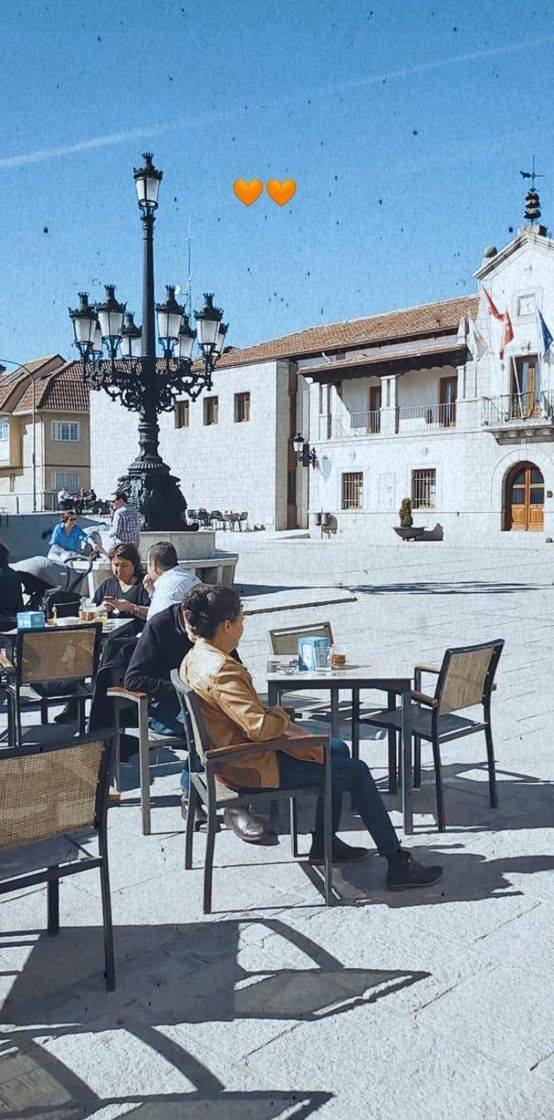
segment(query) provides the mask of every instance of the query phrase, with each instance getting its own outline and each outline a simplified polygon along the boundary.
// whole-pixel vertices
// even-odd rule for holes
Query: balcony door
[[[457,385],[458,381],[457,375],[440,378],[439,393],[439,422],[441,426],[455,426],[456,422]]]
[[[528,418],[540,415],[540,403],[541,399],[540,386],[540,369],[537,357],[533,354],[528,357],[515,357],[512,367],[511,394],[511,419]]]
[[[369,401],[368,432],[375,434],[380,433],[381,388],[381,384],[369,387]]]
[[[544,523],[544,479],[540,470],[530,462],[520,462],[514,466],[507,476],[506,485],[506,529],[518,531],[539,531],[543,529]]]

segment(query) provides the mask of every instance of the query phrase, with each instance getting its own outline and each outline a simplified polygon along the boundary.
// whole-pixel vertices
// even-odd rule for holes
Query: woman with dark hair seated
[[[115,546],[109,553],[113,574],[100,585],[94,594],[94,604],[105,605],[111,618],[116,611],[121,615],[131,615],[138,620],[145,621],[150,603],[150,597],[143,584],[144,573],[137,547],[130,543],[123,543]]]
[[[229,655],[239,644],[244,628],[240,597],[230,588],[202,588],[194,588],[186,598],[185,617],[197,640],[181,665],[180,676],[199,697],[209,737],[215,749],[251,739],[252,751],[248,757],[222,764],[217,772],[221,781],[246,793],[263,788],[297,788],[325,784],[322,751],[318,747],[286,748],[276,752],[263,750],[262,742],[281,737],[291,722],[283,707],[265,708],[254,688],[252,679],[246,668]],[[409,852],[401,849],[393,827],[366,762],[333,750],[332,755],[333,796],[332,801],[333,858],[336,863],[364,859],[369,853],[366,849],[350,847],[336,836],[340,823],[343,792],[348,792],[379,852],[388,862],[387,885],[391,891],[435,884],[442,876],[441,866],[425,867],[416,862]],[[323,804],[321,798],[318,802],[310,859],[314,863],[323,862]]]

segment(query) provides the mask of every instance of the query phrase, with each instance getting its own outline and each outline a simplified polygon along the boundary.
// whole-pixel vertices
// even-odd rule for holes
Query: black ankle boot
[[[443,868],[439,865],[424,866],[416,861],[409,851],[400,849],[397,853],[388,857],[387,888],[393,891],[397,891],[433,885],[441,879],[443,874]]]

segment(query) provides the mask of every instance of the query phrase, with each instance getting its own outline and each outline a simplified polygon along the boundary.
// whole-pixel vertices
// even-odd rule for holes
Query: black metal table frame
[[[349,674],[347,670],[339,670],[340,674],[326,671],[317,674],[309,670],[290,674],[281,673],[268,675],[268,705],[280,704],[285,693],[314,689],[329,692],[331,701],[331,733],[333,737],[339,737],[339,691],[344,690],[350,691],[352,696],[352,753],[355,758],[359,757],[360,691],[365,690],[383,691],[387,693],[387,710],[396,709],[396,697],[401,696],[402,719],[401,734],[401,803],[405,836],[413,834],[412,773],[411,742],[411,702],[410,695],[413,685],[410,677],[377,677]],[[397,766],[395,732],[388,732],[389,774],[396,776]],[[397,793],[396,781],[392,782],[389,776],[389,792]]]

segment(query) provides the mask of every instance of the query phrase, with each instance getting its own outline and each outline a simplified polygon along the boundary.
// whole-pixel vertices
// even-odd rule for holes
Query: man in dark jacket
[[[186,631],[182,604],[173,604],[158,613],[148,621],[138,641],[125,675],[125,687],[133,691],[145,692],[149,697],[150,729],[160,734],[183,735],[182,714],[177,696],[170,679],[171,671],[179,666],[192,645]],[[265,844],[275,842],[275,838],[268,834],[263,821],[243,807],[225,809],[224,816],[225,824],[240,838],[248,842]],[[181,776],[182,804],[184,816],[188,806],[189,772],[186,766]],[[232,655],[239,659],[234,650]]]
[[[148,621],[138,641],[125,676],[125,686],[132,691],[142,691],[149,696],[150,729],[161,734],[182,734],[183,727],[178,699],[170,679],[171,670],[179,667],[184,657],[193,646],[186,632],[181,604],[171,604]]]

